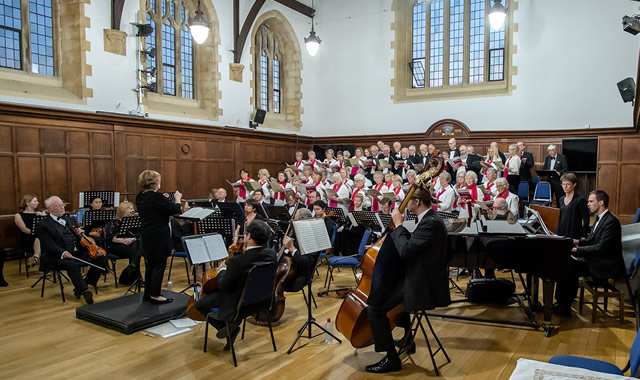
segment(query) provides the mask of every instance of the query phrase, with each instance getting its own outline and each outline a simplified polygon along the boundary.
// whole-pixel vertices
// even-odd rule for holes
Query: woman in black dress
[[[15,214],[14,220],[21,233],[20,236],[20,241],[22,248],[33,254],[35,260],[39,259],[40,253],[40,247],[39,242],[31,232],[31,230],[35,216],[42,216],[47,215],[43,212],[37,210],[39,203],[38,199],[35,195],[27,194],[23,196],[23,197],[19,206],[19,212]]]
[[[141,279],[140,270],[140,265],[141,249],[139,240],[134,236],[116,237],[116,234],[124,217],[133,215],[135,211],[133,203],[124,201],[117,207],[115,219],[106,224],[106,242],[109,253],[116,255],[122,258],[129,258],[129,265],[121,273],[119,279],[120,283],[124,285],[131,285],[137,279]]]
[[[141,191],[136,197],[136,204],[141,222],[142,251],[145,259],[145,287],[143,300],[159,304],[172,302],[172,298],[167,298],[161,295],[161,289],[167,258],[170,254],[172,244],[169,226],[170,216],[180,214],[180,205],[182,194],[178,191],[174,192],[175,203],[171,202],[167,195],[158,192],[161,185],[161,176],[158,172],[151,170],[145,170],[139,175],[138,182]]]
[[[570,237],[574,239],[579,239],[586,236],[589,230],[589,213],[586,200],[575,192],[575,188],[577,184],[577,176],[572,173],[565,173],[561,178],[561,184],[565,195],[560,198],[559,203],[560,210],[557,231],[557,235],[562,236]]]

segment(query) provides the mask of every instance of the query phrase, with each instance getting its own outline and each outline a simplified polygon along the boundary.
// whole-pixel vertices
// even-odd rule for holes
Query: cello
[[[345,298],[339,310],[335,320],[336,327],[355,348],[361,348],[373,344],[373,337],[367,314],[367,304],[373,282],[372,281],[375,265],[380,252],[390,251],[386,255],[396,252],[392,241],[385,245],[386,239],[386,234],[370,247],[364,255],[361,263],[362,277],[356,289]],[[439,175],[443,167],[444,161],[437,150],[430,159],[427,165],[416,179],[398,210],[403,213],[417,187],[427,185],[431,180]],[[399,304],[387,313],[392,330],[399,320],[403,312],[403,305]],[[388,231],[396,227],[392,224],[388,227]]]

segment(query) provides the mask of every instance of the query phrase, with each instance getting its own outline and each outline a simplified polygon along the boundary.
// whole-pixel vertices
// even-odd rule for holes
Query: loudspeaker
[[[262,109],[257,109],[255,113],[253,121],[258,124],[263,124],[266,115],[266,111]]]
[[[624,102],[632,102],[634,99],[636,90],[635,85],[634,79],[632,77],[628,77],[617,83],[618,88],[622,98]]]

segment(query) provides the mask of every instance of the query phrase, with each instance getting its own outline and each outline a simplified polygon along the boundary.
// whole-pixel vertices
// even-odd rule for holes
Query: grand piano
[[[446,222],[449,232],[448,242],[451,267],[457,267],[488,270],[495,269],[511,269],[520,274],[524,289],[522,293],[514,294],[526,316],[528,321],[484,319],[454,315],[430,313],[429,315],[448,318],[530,327],[544,331],[545,336],[550,336],[554,328],[551,319],[555,281],[566,277],[572,259],[570,253],[573,246],[571,239],[555,236],[547,229],[542,218],[538,212],[527,208],[527,219],[521,223],[511,224],[501,220],[487,220],[483,217],[471,223],[467,223],[449,218]],[[543,305],[538,304],[538,278],[543,281]],[[542,307],[544,314],[544,323],[538,324],[532,311],[537,311]]]

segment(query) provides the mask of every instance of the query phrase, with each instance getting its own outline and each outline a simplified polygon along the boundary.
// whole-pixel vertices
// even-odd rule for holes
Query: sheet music
[[[200,220],[205,218],[212,214],[214,211],[213,209],[209,209],[198,207],[193,207],[184,213],[179,216],[179,217],[186,218],[201,219]]]
[[[331,244],[324,221],[321,219],[309,219],[303,220],[293,221],[293,225],[296,235],[301,253],[306,254],[322,251],[331,248]]]
[[[190,257],[193,264],[199,264],[209,262],[209,257],[207,253],[207,249],[205,245],[204,239],[184,239],[185,245]]]
[[[211,235],[204,235],[201,240],[203,240],[209,255],[209,261],[213,261],[222,260],[228,257],[228,251],[227,251],[223,237],[219,234],[213,234]]]
[[[380,217],[380,215],[379,213],[375,213],[376,222],[378,223],[382,230],[383,232],[385,229],[384,225]]]
[[[357,227],[359,225],[355,219],[354,215],[352,213],[348,213],[347,216],[353,227]]]

